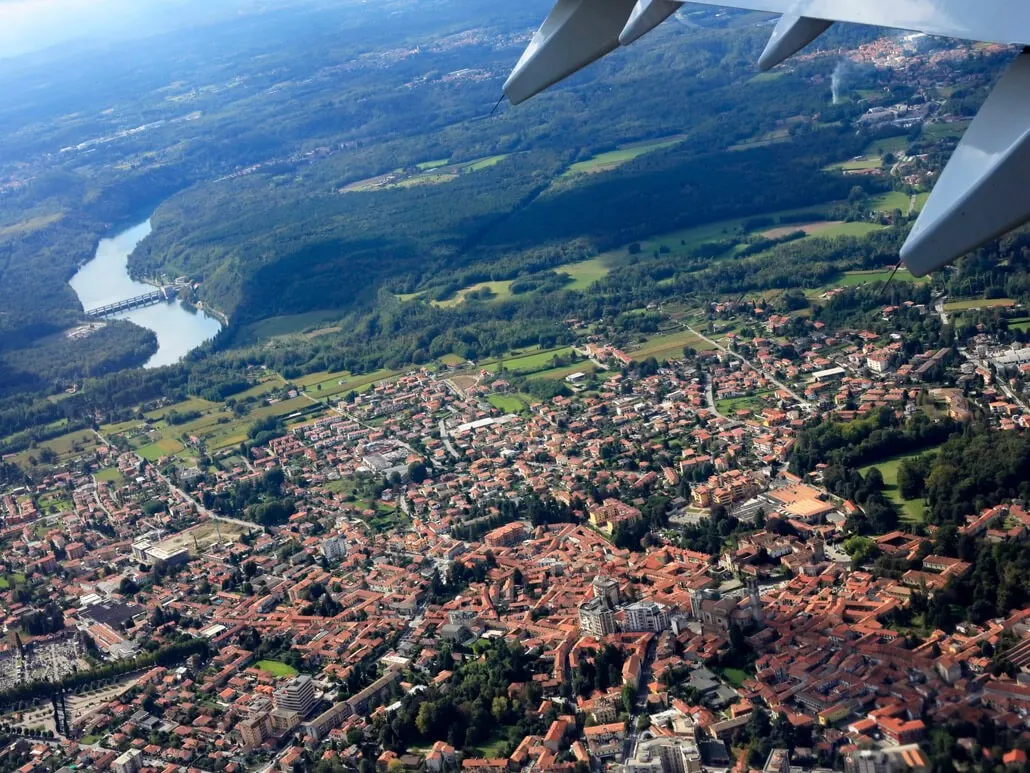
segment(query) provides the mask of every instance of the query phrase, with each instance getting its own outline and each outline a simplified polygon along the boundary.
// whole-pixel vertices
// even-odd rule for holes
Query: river
[[[127,272],[128,257],[135,248],[151,231],[150,219],[100,241],[94,258],[82,266],[69,282],[86,310],[95,308],[154,291],[152,286],[133,280]],[[201,311],[194,311],[175,301],[132,310],[113,315],[114,318],[125,319],[155,332],[158,342],[158,350],[143,366],[149,368],[174,364],[190,351],[216,335],[222,327],[220,320]]]

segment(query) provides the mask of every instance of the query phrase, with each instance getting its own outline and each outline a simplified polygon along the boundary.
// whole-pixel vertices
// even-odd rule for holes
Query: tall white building
[[[127,751],[115,759],[111,764],[111,768],[114,773],[137,773],[142,769],[143,756],[141,751],[134,749]]]
[[[612,578],[602,575],[597,575],[592,582],[593,594],[595,598],[604,599],[609,607],[614,608],[619,605],[619,583]]]
[[[614,613],[608,606],[603,598],[592,598],[580,606],[579,613],[580,626],[583,631],[599,637],[616,632]]]
[[[660,632],[665,630],[670,626],[667,612],[663,606],[654,602],[639,602],[625,607],[625,630],[632,632]]]
[[[343,537],[336,536],[327,538],[321,545],[321,551],[324,557],[329,561],[336,561],[341,560],[347,556],[347,542]]]
[[[299,675],[275,692],[274,699],[276,708],[296,712],[302,717],[306,716],[314,706],[316,702],[315,687],[312,678],[308,675]]]

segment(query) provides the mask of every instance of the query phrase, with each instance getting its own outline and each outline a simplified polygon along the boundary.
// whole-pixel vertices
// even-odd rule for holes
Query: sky
[[[169,30],[207,19],[234,14],[240,7],[271,3],[275,0],[0,0],[0,58],[8,58],[51,47],[66,41],[85,39],[110,41],[143,36]]]

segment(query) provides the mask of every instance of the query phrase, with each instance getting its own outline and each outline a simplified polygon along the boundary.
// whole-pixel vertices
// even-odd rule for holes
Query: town
[[[0,492],[3,730],[16,738],[0,757],[10,770],[359,770],[503,773],[617,769],[638,773],[763,770],[929,771],[935,723],[991,728],[974,746],[1000,765],[1024,766],[1030,688],[1030,605],[948,625],[939,598],[974,567],[947,547],[960,538],[1015,545],[1030,536],[1030,514],[1017,499],[969,511],[956,535],[924,519],[924,495],[903,484],[898,454],[915,461],[974,420],[1001,433],[1027,430],[1030,351],[978,332],[966,345],[912,351],[913,338],[896,331],[976,312],[939,297],[876,308],[869,329],[813,320],[804,298],[727,300],[690,311],[663,309],[660,345],[613,340],[570,318],[576,343],[558,352],[511,355],[490,365],[455,358],[362,382],[331,374],[300,383],[259,372],[250,432],[214,443],[242,410],[239,395],[220,404],[147,405],[136,420],[92,429],[13,459],[38,474]],[[844,496],[827,463],[805,463],[807,426],[820,422],[943,435],[922,447],[884,452],[890,463],[862,465],[865,498]],[[531,369],[546,371],[553,395],[532,395]],[[820,292],[825,304],[856,290],[843,286]],[[992,309],[1016,320],[1020,308]]]

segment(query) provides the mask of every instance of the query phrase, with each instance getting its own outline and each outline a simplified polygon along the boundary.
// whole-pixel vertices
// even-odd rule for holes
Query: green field
[[[506,371],[517,373],[532,373],[550,368],[553,359],[557,356],[567,357],[573,355],[572,347],[563,347],[538,352],[505,360],[499,360],[489,365],[485,369],[495,373],[499,372],[502,365]]]
[[[500,280],[483,282],[461,289],[451,298],[441,301],[431,301],[432,305],[442,308],[453,308],[464,302],[470,293],[487,288],[494,294],[490,301],[497,301],[510,299],[512,295],[510,288],[515,280]]]
[[[493,406],[505,413],[519,413],[528,409],[528,402],[525,396],[518,394],[492,394],[487,397],[488,402]]]
[[[909,145],[907,137],[903,136],[896,136],[873,141],[866,149],[865,155],[877,155],[889,153],[897,154],[905,152]]]
[[[397,188],[406,188],[423,185],[434,185],[447,183],[456,180],[460,174],[479,171],[494,166],[507,158],[511,154],[500,154],[452,164],[449,159],[437,159],[418,163],[414,167],[397,169],[389,173],[351,183],[339,190],[343,193],[354,192],[364,192]]]
[[[498,164],[502,161],[509,157],[510,154],[500,154],[479,159],[462,165],[463,171],[474,172],[489,168]]]
[[[562,380],[575,373],[580,372],[587,374],[591,374],[597,371],[596,366],[591,362],[586,360],[569,366],[544,370],[539,371],[528,376],[531,379],[541,379]]]
[[[686,139],[682,134],[674,137],[620,145],[615,150],[599,154],[583,161],[572,164],[560,177],[564,178],[584,174],[594,174],[611,170],[647,153],[676,145]]]
[[[300,394],[298,397],[280,401],[267,406],[263,406],[251,411],[249,417],[251,421],[272,416],[280,417],[307,410],[311,408],[313,404],[310,399]]]
[[[119,470],[114,467],[109,467],[97,472],[94,476],[97,481],[104,481],[119,485],[123,482],[123,477]]]
[[[1010,330],[1026,331],[1030,330],[1030,317],[1023,317],[1019,318],[1009,319],[1008,326]]]
[[[785,128],[781,128],[764,133],[730,146],[727,150],[734,151],[742,151],[771,145],[789,141],[790,137],[789,131]]]
[[[173,412],[182,414],[193,412],[205,412],[220,406],[218,404],[199,398],[193,398],[167,406],[157,410],[148,412],[144,415],[148,418],[155,421],[163,419],[169,414]]]
[[[718,670],[722,677],[733,686],[739,688],[745,680],[751,678],[751,675],[741,669],[729,668],[723,668]]]
[[[558,273],[563,273],[571,277],[573,281],[564,289],[579,291],[585,290],[609,274],[611,270],[605,257],[600,256],[589,260],[557,266],[554,270]]]
[[[700,351],[713,349],[712,345],[687,330],[668,335],[658,336],[650,339],[640,347],[628,353],[638,362],[653,356],[659,360],[669,358],[673,359],[682,358],[682,351],[684,347],[689,346]]]
[[[339,312],[321,310],[292,315],[285,315],[270,317],[247,325],[245,329],[245,340],[250,341],[260,341],[273,338],[295,335],[324,324],[337,321],[341,316]]]
[[[976,309],[987,308],[1010,307],[1016,305],[1016,301],[1008,298],[1001,298],[997,299],[973,299],[961,301],[952,301],[944,304],[943,308],[947,312],[958,312]]]
[[[970,121],[961,121],[944,124],[940,123],[934,124],[924,124],[922,133],[924,137],[931,139],[937,139],[950,138],[957,139],[962,137],[969,125]]]
[[[876,211],[889,213],[899,209],[903,214],[907,214],[910,201],[909,195],[899,191],[894,191],[875,197],[872,201],[872,208]]]
[[[878,224],[865,222],[842,222],[831,226],[812,235],[808,238],[828,238],[844,236],[862,237],[884,229],[884,227]]]
[[[833,164],[825,168],[825,171],[833,171],[854,172],[876,170],[881,169],[883,164],[882,159],[877,155],[865,155],[842,162]]]
[[[766,225],[757,230],[766,231],[779,225],[790,226],[794,223],[781,223],[781,218],[793,219],[799,216],[808,215],[822,216],[839,202],[829,202],[822,205],[765,213],[749,217],[734,218],[685,229],[653,237],[641,243],[643,251],[648,251],[667,247],[674,252],[698,247],[708,242],[715,242],[744,234],[745,224],[757,218],[768,218],[774,221],[772,225]],[[627,251],[624,249],[607,254],[624,257]]]
[[[753,414],[763,406],[763,398],[773,393],[771,392],[762,392],[757,394],[719,400],[715,403],[719,413],[723,415],[731,418],[739,411],[745,410]]]
[[[334,373],[323,371],[307,375],[295,381],[298,386],[304,387],[307,393],[316,398],[325,398],[353,390],[358,391],[377,382],[387,380],[400,374],[396,370],[382,369],[370,373],[353,375],[345,371]]]
[[[850,287],[875,282],[886,282],[891,276],[892,270],[873,270],[871,271],[854,271],[846,272],[842,277],[826,286],[826,290],[836,287]],[[918,284],[924,284],[930,281],[928,277],[914,277],[906,268],[902,267],[895,273],[893,281],[899,281],[912,282]]]
[[[41,449],[49,449],[58,455],[57,464],[65,462],[81,454],[93,451],[99,444],[97,439],[91,430],[81,430],[56,437],[39,444],[39,446],[19,453],[14,456],[12,461],[24,469],[29,463],[30,456],[38,460]]]
[[[446,354],[439,358],[440,362],[445,365],[452,366],[452,367],[461,365],[466,361],[465,358],[455,354]]]
[[[924,503],[922,499],[906,500],[902,497],[897,486],[897,475],[901,462],[907,459],[914,458],[933,453],[935,449],[927,449],[896,456],[875,464],[865,466],[859,470],[864,476],[873,467],[879,468],[885,484],[885,494],[898,508],[903,521],[909,523],[921,523],[923,518]]]
[[[297,670],[287,664],[278,661],[268,660],[261,660],[255,664],[257,668],[278,677],[293,677],[298,674]]]
[[[148,461],[155,462],[163,457],[173,456],[185,450],[183,444],[172,438],[162,438],[161,440],[144,446],[137,450],[138,454]]]

